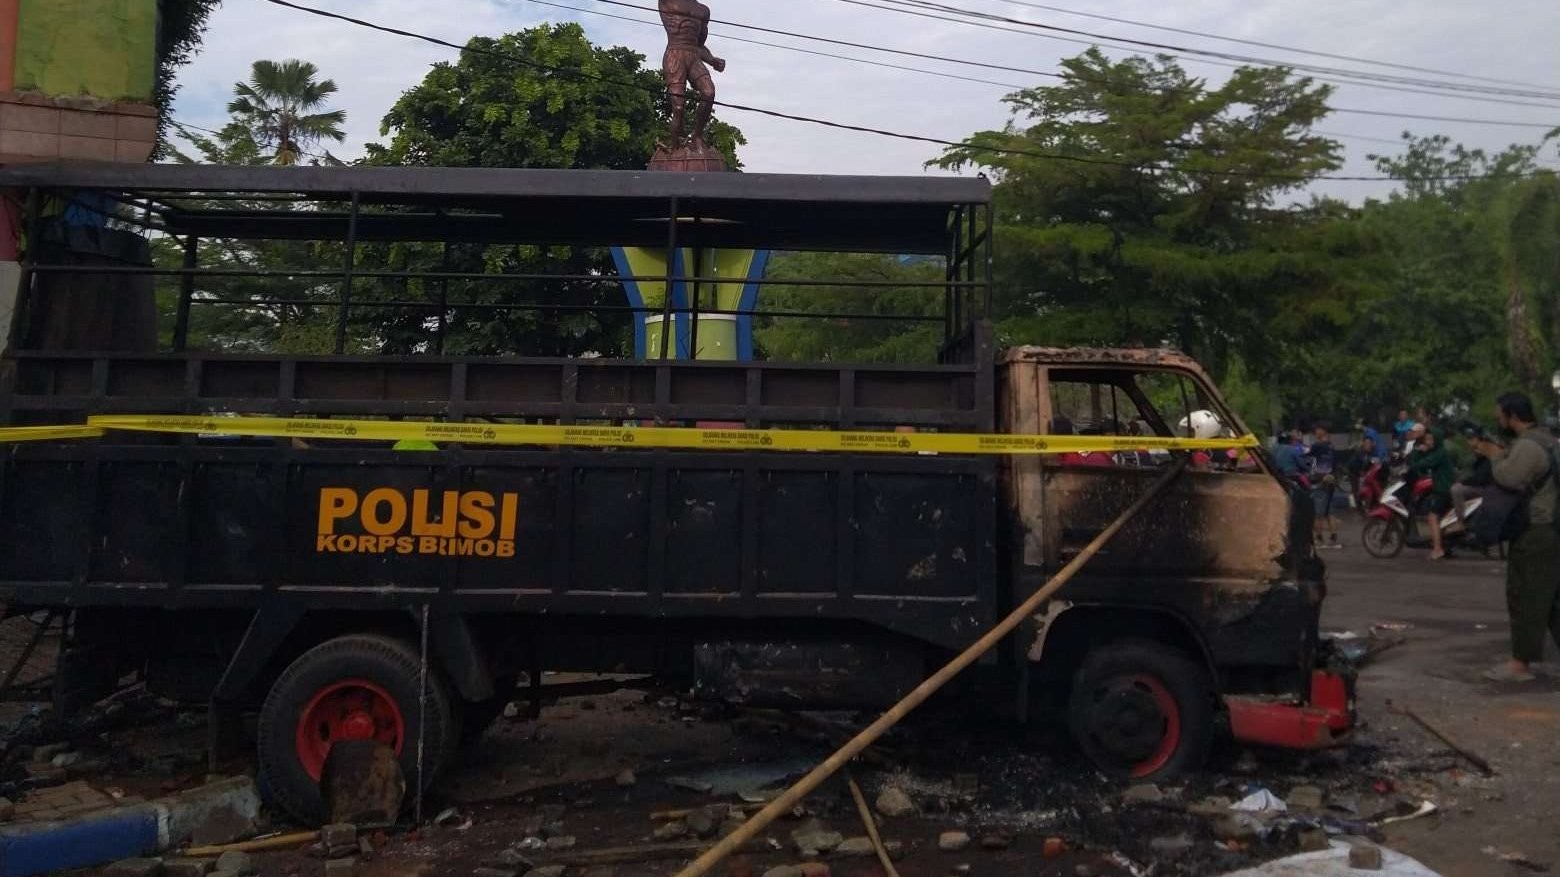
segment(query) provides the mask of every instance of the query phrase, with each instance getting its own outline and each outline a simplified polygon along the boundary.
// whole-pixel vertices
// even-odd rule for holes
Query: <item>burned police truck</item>
[[[141,679],[154,693],[210,705],[214,717],[257,710],[262,784],[277,804],[306,821],[322,816],[318,779],[331,745],[380,740],[426,781],[543,671],[646,673],[730,702],[801,709],[889,704],[1032,594],[1173,466],[1174,481],[1066,587],[960,681],[1003,693],[991,699],[1002,713],[1066,717],[1081,752],[1117,777],[1153,778],[1198,768],[1214,738],[1320,748],[1350,727],[1349,686],[1318,663],[1322,566],[1312,554],[1308,512],[1257,449],[1210,452],[1153,447],[1194,424],[1218,423],[1228,436],[1246,433],[1196,362],[1168,350],[997,348],[988,321],[992,258],[992,205],[986,180],[490,169],[19,166],[0,169],[0,185],[23,205],[24,246],[3,379],[7,437],[0,469],[0,589],[8,614],[53,612],[66,626],[52,695],[63,710]],[[788,320],[822,321],[831,334],[889,322],[920,327],[930,354],[924,364],[776,361],[731,332]],[[801,279],[755,267],[765,253],[887,254],[914,272]],[[969,454],[958,442],[930,452],[912,440],[981,436],[1076,436],[1058,454]],[[563,349],[569,332],[634,339],[636,356],[540,356]],[[558,350],[513,349],[503,327],[530,326]],[[915,307],[850,309],[885,287]],[[103,433],[36,434],[18,428],[96,423]],[[847,432],[890,447],[832,446],[824,439]]]

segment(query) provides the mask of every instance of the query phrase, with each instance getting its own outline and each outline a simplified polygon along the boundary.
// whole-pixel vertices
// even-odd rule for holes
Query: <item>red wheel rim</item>
[[[1145,690],[1151,695],[1164,721],[1164,731],[1158,745],[1150,756],[1132,767],[1130,775],[1134,778],[1141,778],[1151,775],[1164,767],[1172,758],[1180,743],[1181,737],[1181,725],[1178,705],[1167,687],[1157,677],[1145,674],[1133,676],[1133,683]]]
[[[364,679],[348,679],[333,683],[316,692],[301,713],[295,735],[295,749],[301,764],[310,777],[317,781],[321,778],[326,758],[334,743],[349,740],[374,740],[389,746],[399,755],[405,739],[405,723],[397,703],[382,686]]]

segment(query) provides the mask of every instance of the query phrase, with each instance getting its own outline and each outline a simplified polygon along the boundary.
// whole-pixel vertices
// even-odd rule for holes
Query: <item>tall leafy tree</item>
[[[1314,220],[1315,211],[1281,206],[1280,200],[1341,163],[1339,145],[1310,131],[1325,114],[1329,88],[1274,68],[1241,68],[1216,89],[1189,75],[1168,57],[1113,60],[1093,49],[1063,63],[1064,79],[1059,85],[1027,89],[1007,97],[1014,118],[1004,130],[979,132],[935,162],[946,169],[979,167],[994,175],[1002,261],[998,293],[1009,339],[1072,343],[1177,344],[1221,368],[1235,355],[1262,371],[1277,364],[1265,338],[1267,326],[1287,308],[1287,297],[1307,294],[1324,282],[1325,267],[1293,245],[1294,230]]]
[[[338,90],[336,83],[329,79],[320,80],[317,65],[307,61],[290,59],[284,61],[258,60],[253,63],[250,81],[235,83],[235,98],[228,106],[229,114],[250,127],[254,139],[272,154],[272,163],[285,166],[298,165],[312,147],[325,141],[344,141],[345,111],[326,109],[327,102]]]
[[[474,38],[456,62],[436,64],[421,83],[406,91],[385,116],[381,130],[387,141],[369,147],[368,163],[380,165],[541,168],[644,169],[668,127],[669,106],[659,72],[629,48],[594,46],[577,23],[541,26],[495,38]],[[443,291],[434,282],[365,281],[359,300],[428,301],[429,309],[365,311],[363,329],[385,353],[416,353],[439,347],[451,354],[626,355],[632,353],[630,323],[626,314],[609,310],[627,305],[607,251],[562,247],[396,244],[365,247],[363,263],[397,271],[411,269],[494,274],[492,280],[452,281]],[[740,167],[735,149],[745,142],[739,130],[717,121],[710,127],[710,139],[733,167]],[[503,279],[506,274],[545,274],[606,277],[608,281],[521,282]],[[445,293],[450,303],[480,305],[483,309],[450,308],[441,323],[434,302]],[[540,303],[603,308],[549,312],[522,309]]]

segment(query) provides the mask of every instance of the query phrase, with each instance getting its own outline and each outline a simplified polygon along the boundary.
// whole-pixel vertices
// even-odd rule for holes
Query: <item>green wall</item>
[[[154,90],[156,50],[157,0],[21,0],[19,13],[15,89],[65,97],[88,96],[104,100],[150,101]]]

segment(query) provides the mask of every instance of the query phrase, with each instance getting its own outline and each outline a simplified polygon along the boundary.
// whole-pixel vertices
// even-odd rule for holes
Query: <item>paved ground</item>
[[[1448,875],[1512,875],[1533,870],[1499,860],[1483,850],[1491,846],[1498,854],[1519,852],[1532,861],[1560,870],[1560,679],[1513,686],[1483,682],[1479,674],[1505,655],[1508,643],[1504,602],[1504,564],[1475,557],[1431,562],[1424,551],[1407,551],[1395,561],[1375,560],[1354,546],[1327,554],[1331,595],[1324,616],[1325,626],[1365,632],[1373,622],[1405,622],[1413,625],[1404,645],[1381,655],[1362,672],[1360,688],[1367,737],[1398,741],[1406,750],[1439,748],[1439,744],[1392,708],[1408,708],[1418,713],[1458,743],[1491,761],[1499,774],[1486,785],[1469,772],[1434,777],[1442,788],[1442,817],[1387,828],[1392,844]]]

